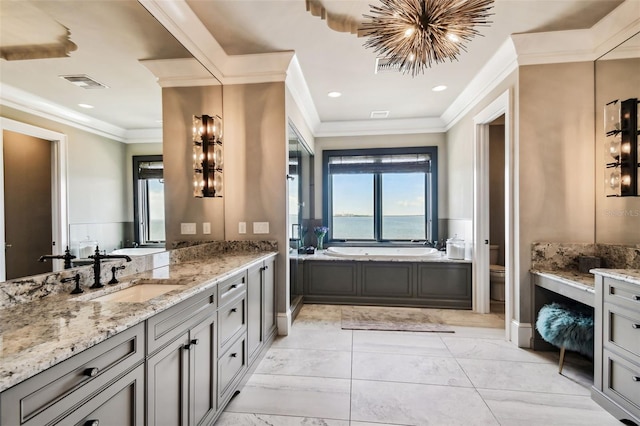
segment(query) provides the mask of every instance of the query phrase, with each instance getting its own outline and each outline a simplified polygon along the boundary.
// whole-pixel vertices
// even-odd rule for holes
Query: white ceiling
[[[326,22],[306,11],[305,0],[185,0],[188,6],[229,56],[284,51],[294,51],[321,122],[340,122],[369,119],[372,110],[389,110],[389,119],[439,118],[478,72],[511,34],[589,28],[620,4],[622,0],[497,0],[493,10],[492,25],[480,29],[482,36],[472,40],[456,62],[435,65],[423,75],[413,77],[399,73],[374,74],[375,56],[374,51],[363,47],[364,40],[352,34],[337,32],[329,28]],[[23,1],[17,3],[30,4],[42,12],[45,20],[57,22],[71,31],[71,39],[79,48],[69,58],[20,61],[0,61],[0,75],[4,91],[7,84],[78,112],[125,129],[144,129],[160,126],[160,89],[153,75],[138,61],[146,59],[184,58],[190,54],[134,0],[52,1]],[[360,21],[375,0],[321,1],[328,11]],[[86,90],[78,88],[59,78],[63,74],[87,74],[111,88],[103,90]],[[8,7],[9,1],[1,0],[0,5],[1,45],[8,39],[5,28],[16,28],[8,24],[21,17]],[[449,86],[445,92],[432,92],[431,87],[442,84]],[[329,91],[340,91],[344,96],[334,99],[327,97]],[[89,110],[78,108],[77,103],[93,104],[96,108]],[[21,28],[39,28],[30,25]]]

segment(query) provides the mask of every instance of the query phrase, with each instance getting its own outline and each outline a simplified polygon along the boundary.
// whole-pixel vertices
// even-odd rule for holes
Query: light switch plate
[[[196,234],[196,224],[194,223],[181,223],[181,234],[186,235],[192,235]]]
[[[256,234],[268,234],[269,232],[269,222],[253,222],[253,233]]]
[[[203,234],[211,234],[211,226],[210,222],[203,222]]]
[[[246,234],[246,222],[239,222],[238,231],[239,234]]]

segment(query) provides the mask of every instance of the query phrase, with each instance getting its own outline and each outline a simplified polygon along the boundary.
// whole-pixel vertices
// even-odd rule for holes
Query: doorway
[[[511,330],[515,299],[516,301],[514,279],[517,275],[515,268],[515,220],[516,208],[514,200],[514,167],[515,161],[513,136],[513,108],[510,90],[507,90],[474,117],[474,226],[473,261],[474,311],[481,313],[491,312],[490,271],[490,242],[491,238],[490,191],[490,124],[504,115],[504,197],[504,245],[502,252],[504,257],[505,275],[504,295],[505,333],[507,340],[516,340],[519,344],[518,330]]]
[[[8,260],[12,262],[11,257],[7,258],[7,251],[14,248],[12,242],[7,239],[6,227],[10,226],[14,219],[5,217],[5,212],[8,204],[13,202],[15,195],[10,192],[5,195],[5,187],[14,180],[14,172],[9,170],[10,175],[5,177],[4,142],[4,135],[9,132],[46,141],[49,146],[49,165],[45,174],[49,176],[49,185],[48,200],[42,200],[42,204],[48,204],[50,216],[45,219],[38,217],[35,221],[49,221],[45,224],[46,230],[40,232],[48,233],[47,247],[39,247],[35,248],[30,244],[24,245],[28,250],[28,254],[19,255],[36,261],[41,254],[63,254],[68,242],[67,173],[67,139],[66,135],[6,118],[0,118],[0,281],[8,280],[7,267]],[[36,178],[32,164],[26,169],[17,170],[22,179],[32,180]],[[60,259],[51,264],[53,272],[63,269],[63,263]],[[26,194],[30,210],[35,205],[32,194]],[[12,277],[25,276],[15,272],[11,272]],[[15,239],[10,232],[9,238]]]

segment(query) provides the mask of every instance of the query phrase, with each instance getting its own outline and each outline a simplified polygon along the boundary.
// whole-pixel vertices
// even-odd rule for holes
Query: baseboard
[[[288,335],[291,327],[292,319],[291,312],[289,307],[286,312],[282,313],[278,312],[277,315],[277,323],[278,335],[282,335],[284,336]]]
[[[532,324],[528,323],[521,323],[515,320],[511,320],[511,341],[521,348],[531,348],[531,340],[533,336],[533,329]]]

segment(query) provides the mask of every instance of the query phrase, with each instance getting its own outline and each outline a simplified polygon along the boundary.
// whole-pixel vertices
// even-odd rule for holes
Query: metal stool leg
[[[563,345],[560,349],[559,369],[559,374],[563,373],[562,372],[564,361],[565,352],[565,348]]]

